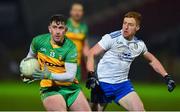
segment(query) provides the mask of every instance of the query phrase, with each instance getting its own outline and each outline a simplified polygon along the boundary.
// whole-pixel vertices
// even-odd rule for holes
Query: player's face
[[[70,12],[71,18],[75,20],[76,21],[80,21],[82,19],[83,15],[83,6],[79,4],[74,4],[72,7],[71,11]]]
[[[139,29],[139,25],[137,25],[136,20],[133,18],[126,18],[125,16],[123,23],[122,29],[123,33],[123,36],[128,39],[132,39],[132,38]]]
[[[63,39],[65,34],[67,30],[67,29],[65,25],[65,23],[59,22],[54,22],[54,21],[49,25],[48,29],[49,27],[49,32],[51,33],[52,37],[55,42],[60,42],[62,39],[62,37]]]

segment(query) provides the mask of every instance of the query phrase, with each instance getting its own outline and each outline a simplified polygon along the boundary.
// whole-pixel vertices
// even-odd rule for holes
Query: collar
[[[129,42],[127,43],[132,42],[136,42],[137,41],[137,37],[133,36],[131,40],[127,40],[123,35],[123,33],[122,28],[120,31],[122,35],[124,41]]]
[[[59,48],[63,46],[65,42],[66,38],[65,40],[65,36],[63,42],[58,45],[53,43],[52,41],[52,37],[51,36],[50,43],[51,44],[53,48]]]

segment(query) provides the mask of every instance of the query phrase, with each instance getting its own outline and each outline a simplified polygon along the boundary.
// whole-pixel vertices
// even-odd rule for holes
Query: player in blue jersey
[[[95,88],[96,91],[93,92],[92,97],[92,102],[96,103],[96,104],[100,103],[101,104],[106,104],[112,101],[112,100],[119,104],[127,110],[132,110],[141,111],[145,110],[142,102],[138,95],[135,91],[132,85],[130,80],[128,79],[128,75],[131,63],[132,63],[135,58],[141,55],[146,59],[150,62],[149,63],[154,70],[162,76],[165,81],[167,85],[169,93],[170,92],[172,92],[175,87],[175,83],[174,81],[164,68],[157,58],[147,50],[147,48],[145,44],[142,40],[138,40],[135,36],[136,32],[140,29],[141,15],[140,13],[136,12],[128,12],[124,17],[122,28],[122,30],[116,31],[109,34],[104,35],[100,41],[92,48],[91,47],[90,52],[88,56],[87,64],[87,68],[89,72],[88,76],[87,85],[85,85],[89,88],[92,88],[92,92]],[[94,57],[98,55],[103,52],[105,52],[104,56],[102,58],[98,64],[97,71],[97,77],[95,77],[94,72],[95,72],[94,67]]]

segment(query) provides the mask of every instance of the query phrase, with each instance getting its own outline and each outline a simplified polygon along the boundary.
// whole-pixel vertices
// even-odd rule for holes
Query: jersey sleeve
[[[142,48],[142,53],[140,54],[146,54],[144,53],[148,52],[148,50],[145,43],[143,41],[142,43],[143,47]]]
[[[77,50],[75,45],[71,47],[69,52],[67,54],[65,60],[65,62],[72,63],[77,63]]]
[[[37,54],[33,52],[31,46],[28,53],[28,56],[27,54],[26,58],[35,57],[36,55]]]
[[[105,50],[109,50],[107,49],[111,48],[112,43],[112,39],[110,35],[106,34],[107,35],[104,35],[100,41],[97,43]]]
[[[36,38],[33,38],[33,39],[31,43],[31,48],[33,53],[36,54],[37,52],[37,43]]]

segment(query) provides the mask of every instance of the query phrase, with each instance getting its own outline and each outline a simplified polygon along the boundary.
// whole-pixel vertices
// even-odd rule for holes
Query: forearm
[[[84,40],[83,53],[84,56],[87,57],[89,53],[88,54],[89,50],[89,46],[87,40]]]
[[[64,73],[59,74],[51,73],[52,75],[52,80],[63,81],[73,82],[73,81],[75,77],[74,76],[76,75],[66,72]]]
[[[164,80],[167,85],[169,93],[170,92],[172,92],[176,86],[175,83],[176,82],[172,79],[171,75],[168,74],[160,62],[156,59],[155,59],[149,64],[152,66],[155,71],[162,75],[162,76]]]
[[[172,92],[176,86],[175,83],[175,82],[172,78],[166,71],[158,59],[153,55],[149,52],[147,52],[144,54],[145,60],[146,58],[149,62],[149,63],[152,67],[157,73],[161,74],[167,85],[169,93],[170,92]]]
[[[167,76],[167,73],[163,66],[162,65],[159,61],[159,59],[158,61],[155,57],[152,62],[149,63],[156,72],[160,74],[164,77],[166,74]]]
[[[90,71],[94,72],[95,71],[94,68],[94,57],[99,55],[101,53],[105,51],[101,46],[97,43],[94,47],[90,49],[87,59],[87,70]]]
[[[94,54],[89,54],[87,58],[87,70],[89,71],[93,71],[94,73]]]
[[[65,63],[65,66],[66,72],[64,73],[55,74],[57,73],[51,73],[51,76],[52,80],[63,81],[73,82],[74,79],[76,74],[77,68],[77,64],[75,63]]]

